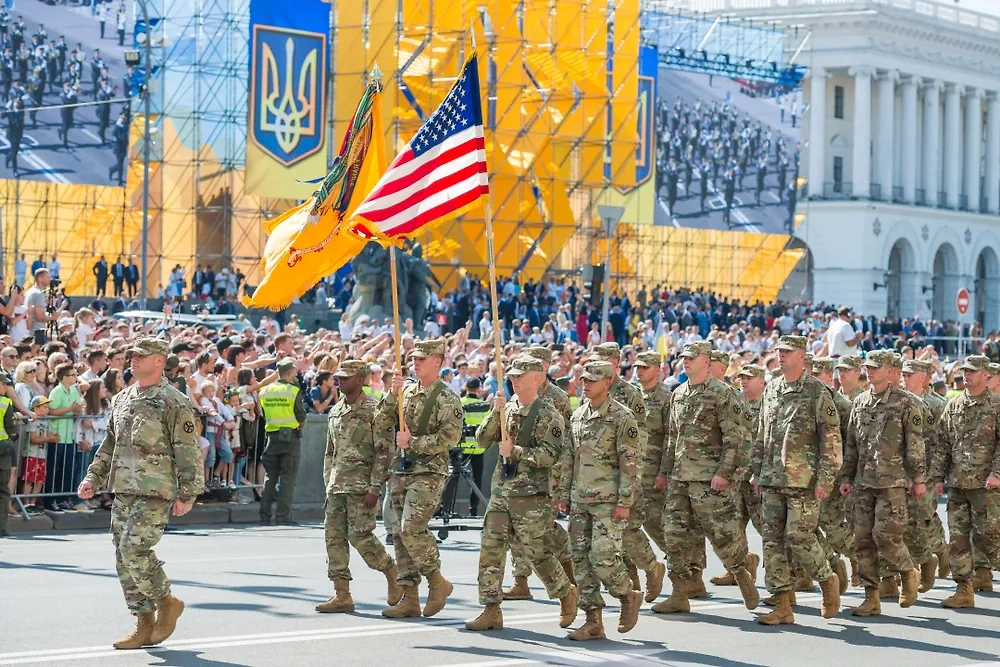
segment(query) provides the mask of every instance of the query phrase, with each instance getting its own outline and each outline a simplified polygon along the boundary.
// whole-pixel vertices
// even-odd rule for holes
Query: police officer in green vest
[[[262,524],[269,525],[271,520],[271,509],[277,487],[276,525],[298,525],[289,517],[300,456],[300,431],[306,416],[306,410],[301,392],[296,384],[297,370],[292,360],[284,359],[277,364],[279,380],[261,390],[259,395],[265,423],[266,446],[261,458],[265,474],[264,486],[260,504],[260,518]]]
[[[470,378],[466,383],[461,399],[463,411],[464,424],[462,448],[462,454],[468,456],[475,484],[481,488],[484,467],[483,456],[485,449],[481,447],[476,438],[476,431],[490,411],[490,407],[482,398],[483,390],[481,381],[477,378]],[[470,515],[479,517],[479,499],[476,493],[470,490]]]
[[[0,433],[0,538],[7,537],[8,509],[11,498],[8,484],[13,466],[16,453],[16,445],[15,441],[17,437],[13,419],[14,408],[11,400],[5,396],[0,396],[0,419],[3,427]],[[12,385],[10,376],[4,372],[0,372],[0,384]]]

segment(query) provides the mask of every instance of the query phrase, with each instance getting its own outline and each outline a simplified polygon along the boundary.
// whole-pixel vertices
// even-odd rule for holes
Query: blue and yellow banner
[[[299,0],[283,3],[270,0],[250,0],[250,89],[246,167],[246,191],[252,195],[293,199],[309,198],[316,186],[305,182],[323,178],[327,171],[327,107],[326,84],[329,64],[330,20],[331,3],[320,0]]]

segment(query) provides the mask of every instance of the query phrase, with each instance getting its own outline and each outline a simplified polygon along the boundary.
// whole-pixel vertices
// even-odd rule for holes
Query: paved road
[[[111,132],[106,133],[107,144],[101,145],[95,107],[81,107],[75,111],[74,126],[69,133],[69,149],[64,148],[57,133],[61,125],[60,110],[42,110],[37,113],[38,127],[32,128],[30,118],[26,120],[25,133],[19,158],[19,170],[21,179],[42,180],[57,183],[77,183],[110,184],[108,169],[116,163],[110,146]],[[50,6],[42,2],[27,1],[18,3],[14,15],[23,15],[30,35],[40,22],[44,23],[51,39],[57,40],[64,34],[71,51],[79,41],[83,43],[88,60],[84,63],[80,102],[92,102],[89,61],[94,48],[99,48],[109,68],[112,84],[121,87],[126,68],[123,57],[124,48],[118,47],[113,14],[106,29],[105,40],[100,38],[98,21],[90,16],[89,9],[66,6]],[[0,152],[5,158],[9,148],[6,133],[6,121],[1,121],[0,127]],[[49,93],[47,85],[43,101],[45,105],[60,105],[59,92]],[[13,171],[0,160],[0,178],[13,178]],[[111,123],[115,122],[124,104],[115,102],[112,106]]]
[[[798,128],[792,129],[787,113],[785,124],[780,121],[780,110],[772,100],[752,98],[740,93],[736,82],[722,77],[715,77],[710,87],[708,75],[684,73],[660,67],[658,94],[672,106],[678,95],[690,106],[700,100],[704,103],[725,102],[727,93],[731,94],[731,103],[740,110],[740,118],[747,114],[784,137],[786,155],[791,159],[798,136]],[[785,234],[788,216],[787,199],[783,194],[779,201],[777,172],[772,148],[771,163],[759,206],[756,201],[756,166],[748,170],[742,191],[737,186],[731,220],[735,230],[753,233],[772,233]],[[723,187],[710,182],[709,194],[705,213],[700,208],[700,183],[697,174],[692,182],[690,195],[685,191],[683,173],[678,185],[678,199],[672,212],[668,209],[665,185],[657,205],[654,219],[656,225],[727,230],[723,217],[725,205]],[[793,172],[789,169],[789,180]]]
[[[478,614],[476,583],[478,533],[451,536],[441,547],[445,573],[455,582],[455,594],[446,609],[433,619],[394,621],[381,617],[385,582],[354,554],[354,597],[359,611],[351,615],[317,615],[311,608],[328,597],[322,527],[311,525],[296,528],[190,529],[169,533],[157,549],[178,594],[188,603],[176,634],[161,647],[139,652],[114,652],[108,645],[131,628],[115,573],[109,534],[54,534],[0,541],[0,665],[54,665],[128,667],[138,665],[218,667],[243,666],[379,665],[493,667],[534,664],[575,665],[619,664],[708,665],[719,667],[770,666],[919,665],[923,667],[947,667],[1000,660],[1000,596],[977,597],[978,609],[951,613],[937,605],[955,586],[945,580],[908,610],[886,603],[883,617],[859,623],[845,611],[830,621],[819,617],[819,594],[799,594],[798,625],[767,628],[752,622],[757,613],[744,610],[735,588],[710,588],[712,599],[697,602],[687,617],[661,617],[644,610],[636,629],[624,636],[616,634],[617,602],[606,611],[609,640],[582,645],[566,640],[557,623],[558,604],[546,600],[539,581],[532,579],[536,600],[504,604],[506,630],[502,633],[474,634],[459,629],[463,621]],[[862,596],[855,588],[845,598],[845,605],[855,606]],[[722,571],[717,560],[710,556],[710,575]],[[759,538],[751,532],[752,549],[760,553]]]

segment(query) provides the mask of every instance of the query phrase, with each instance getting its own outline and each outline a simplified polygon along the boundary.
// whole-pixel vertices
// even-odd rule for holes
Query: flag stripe
[[[444,197],[445,201],[438,205],[421,213],[415,217],[400,224],[393,230],[393,235],[407,235],[417,231],[422,227],[445,217],[451,210],[466,207],[476,202],[482,197],[489,196],[489,185],[482,185],[477,188],[466,192],[461,197]]]
[[[436,221],[436,217],[449,202],[456,202],[456,208],[460,200],[467,203],[475,201],[478,197],[489,193],[487,178],[482,174],[474,174],[461,183],[457,183],[453,187],[433,193],[393,216],[393,220],[398,220],[394,227],[387,229],[374,222],[370,223],[366,220],[357,225],[357,229],[368,236],[379,236],[378,231],[387,236],[406,234],[413,230]],[[465,193],[472,193],[475,195],[467,197]]]
[[[429,197],[437,194],[442,191],[446,192],[456,185],[464,183],[471,177],[477,177],[480,173],[478,162],[474,161],[451,173],[442,175],[429,183],[427,187],[419,187],[405,193],[401,193],[402,199],[396,203],[385,198],[377,200],[371,204],[386,204],[377,208],[372,207],[363,212],[363,217],[382,226],[383,233],[389,233],[391,228],[380,224],[387,220],[401,217],[402,214]],[[442,165],[446,169],[452,165]]]
[[[481,159],[485,164],[485,142],[483,138],[473,135],[466,141],[437,154],[428,153],[415,160],[411,160],[406,164],[413,167],[406,173],[400,172],[395,180],[384,183],[370,195],[369,201],[382,197],[390,196],[414,184],[421,185],[420,181],[426,178],[436,176],[432,172],[444,163],[451,161],[458,161],[470,156],[475,157],[477,151],[482,151]],[[366,205],[361,212],[369,210]]]
[[[484,137],[480,127],[474,126],[466,129],[449,137],[436,146],[426,151],[421,157],[430,158],[454,147],[465,144],[474,137]],[[400,178],[407,175],[419,165],[413,161],[417,158],[409,143],[406,148],[390,163],[387,173],[393,173],[395,178]],[[369,195],[374,196],[378,189]]]

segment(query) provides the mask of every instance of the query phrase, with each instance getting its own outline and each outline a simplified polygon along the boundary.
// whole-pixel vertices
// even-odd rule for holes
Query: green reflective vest
[[[12,400],[6,397],[0,397],[0,441],[5,441],[9,439],[9,436],[2,427],[7,411],[12,407]],[[5,479],[3,483],[7,483]]]
[[[384,394],[383,392],[378,390],[373,390],[370,386],[366,385],[363,388],[363,392],[367,395],[371,396],[378,400],[382,398]]]
[[[481,399],[466,396],[461,399],[464,421],[464,442],[462,450],[464,454],[478,455],[484,453],[485,449],[480,446],[475,436],[477,428],[482,424],[490,410],[489,405]]]
[[[260,402],[265,418],[265,432],[275,432],[282,428],[298,429],[299,423],[295,416],[294,409],[295,400],[300,391],[298,387],[284,382],[277,382],[264,388],[260,392]]]
[[[574,396],[570,396],[569,399],[571,409],[574,411],[581,406],[581,398]]]

